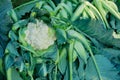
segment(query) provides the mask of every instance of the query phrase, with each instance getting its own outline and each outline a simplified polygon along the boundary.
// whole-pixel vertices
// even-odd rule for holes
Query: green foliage
[[[17,80],[15,79],[19,80],[23,80],[20,76],[18,72],[14,69],[13,68],[9,68],[7,71],[7,78],[8,76],[7,80]]]
[[[99,68],[100,72],[101,75],[100,75],[103,80],[118,80],[117,71],[107,58],[101,55],[95,55],[96,61]],[[86,80],[92,80],[90,79],[94,80],[98,80],[99,78],[99,76],[95,69],[94,63],[93,62],[91,58],[89,58],[88,63],[86,66],[85,73],[86,71]]]
[[[8,15],[7,16],[7,11],[11,9],[12,7],[12,5],[10,1],[8,0],[0,0],[0,56],[1,58],[4,54],[4,51],[7,44],[8,40],[7,34],[10,29],[10,25],[8,25],[12,22],[11,21]],[[6,5],[6,6],[5,7],[5,5]]]
[[[83,59],[83,60],[85,63],[86,65],[88,56],[86,51],[87,50],[85,50],[83,45],[78,41],[76,39],[74,46],[75,49],[81,59]]]
[[[38,0],[34,0],[36,1],[31,1],[25,4],[19,6],[15,8],[15,12],[16,12],[18,18],[20,19],[22,16],[23,15],[25,15],[25,13],[29,13],[31,9],[35,6],[36,2],[40,1]]]
[[[67,52],[66,48],[63,48],[60,53],[60,56],[58,64],[58,68],[62,74],[65,74],[65,72],[67,68]]]
[[[120,44],[120,39],[119,38],[115,38],[113,35],[114,30],[112,29],[107,29],[109,30],[104,29],[104,28],[101,22],[100,21],[90,20],[76,20],[73,24],[76,28],[82,31],[90,36],[95,38],[102,43],[109,46],[112,46],[120,48],[119,42]]]
[[[18,0],[20,1],[16,0],[11,0],[14,8],[21,5],[30,1],[32,0]]]
[[[8,11],[8,8],[12,8],[11,3],[6,7],[4,6],[9,1],[5,0],[0,2],[0,10],[1,14],[5,15],[5,16],[0,16],[0,21],[1,20],[0,25],[0,56],[2,57],[4,52],[4,57],[0,59],[0,79],[3,80],[4,76],[8,80],[65,80],[120,80],[120,74],[119,76],[120,70],[120,39],[119,28],[120,30],[119,21],[119,9],[113,1],[103,0],[74,0],[36,0],[28,2],[17,7]],[[29,22],[36,23],[36,19],[41,20],[50,27],[55,30],[56,40],[53,45],[49,46],[47,49],[39,50],[34,48],[31,44],[27,43],[25,36],[26,36],[25,32]],[[6,15],[7,10],[11,20]],[[9,28],[8,23],[12,22]],[[95,1],[99,1],[100,5],[99,3]],[[108,5],[114,6],[112,7]],[[2,19],[3,17],[5,20]],[[9,38],[9,43],[8,41]]]
[[[66,42],[67,38],[67,36],[65,30],[61,29],[56,29],[57,42],[59,44],[64,44]]]

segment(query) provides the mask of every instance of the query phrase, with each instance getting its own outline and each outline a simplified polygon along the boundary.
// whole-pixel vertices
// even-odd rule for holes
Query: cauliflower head
[[[55,40],[56,40],[55,31],[41,20],[42,21],[38,21],[37,19],[37,23],[30,23],[32,22],[28,23],[27,28],[25,32],[25,36],[26,34],[25,38],[26,42],[32,46],[35,50],[41,50],[46,49],[50,46],[53,45]]]

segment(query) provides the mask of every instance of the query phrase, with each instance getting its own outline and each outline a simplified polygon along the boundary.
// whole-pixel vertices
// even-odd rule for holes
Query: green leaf
[[[2,46],[0,44],[0,57],[3,57],[4,50]]]
[[[53,12],[53,10],[50,6],[46,5],[45,5],[42,7],[46,9],[44,10],[47,10],[49,12]]]
[[[3,57],[4,54],[3,54],[6,46],[8,42],[8,39],[7,34],[10,29],[9,23],[10,25],[11,21],[8,15],[7,14],[7,10],[8,12],[11,8],[12,10],[12,4],[10,0],[0,0],[0,58]]]
[[[33,57],[39,57],[47,59],[52,59],[50,60],[56,61],[57,60],[58,50],[56,45],[54,45],[56,44],[52,45],[49,47],[47,48],[49,49],[41,50],[36,50],[36,51],[30,47],[25,46],[27,47],[21,46],[23,47],[27,50],[31,52],[33,52]]]
[[[68,68],[69,70],[68,65],[66,71],[66,72],[64,76],[64,79],[62,80],[69,80],[69,72]]]
[[[75,49],[73,52],[73,63],[78,57],[78,55]]]
[[[23,4],[19,6],[14,9],[19,19],[23,16],[21,15],[25,15],[25,13],[29,13],[32,8],[36,6],[34,5],[40,0],[33,0],[35,1],[31,1],[27,3]]]
[[[79,66],[77,70],[78,71],[79,79],[81,80],[85,80],[85,72],[84,68],[85,64],[83,60],[79,58]]]
[[[17,56],[19,56],[19,54],[17,50],[18,45],[17,44],[16,42],[9,42],[6,48],[7,49],[9,54]]]
[[[15,31],[19,28],[21,27],[25,27],[27,25],[28,21],[29,20],[23,20],[25,19],[21,20],[20,20],[14,24],[13,23],[12,30]]]
[[[9,68],[7,71],[7,80],[17,80],[15,79],[19,80],[23,80],[20,76],[18,72],[13,68]]]
[[[23,44],[25,47],[27,44],[25,40],[25,38],[26,34],[25,36],[25,30],[28,28],[24,27],[26,28],[20,28],[19,31],[19,42]]]
[[[27,51],[28,51],[32,53],[36,56],[38,56],[38,54],[34,51],[33,47],[30,46],[32,45],[28,45],[26,46],[20,45],[21,48],[26,50]]]
[[[10,32],[9,30],[9,35],[8,35],[12,42],[13,41],[17,41],[18,38],[16,34],[11,30]]]
[[[75,49],[79,57],[86,63],[87,63],[88,54],[87,53],[82,43],[76,40],[74,45],[74,49]]]
[[[67,33],[69,38],[72,39],[70,38],[76,39],[82,43],[87,50],[90,50],[90,45],[88,41],[83,34],[78,32],[75,30],[68,30]]]
[[[46,61],[47,65],[46,63],[47,71],[50,75],[51,73],[55,67],[57,65],[54,65],[54,63],[50,61],[48,61],[48,64]]]
[[[73,72],[73,79],[76,80],[80,80],[76,69],[74,67]]]
[[[21,72],[22,72],[25,66],[24,65],[23,60],[21,56],[15,58],[15,62],[13,66],[19,70]]]
[[[7,71],[14,63],[14,60],[12,56],[8,55],[5,57],[5,67]]]
[[[58,68],[63,75],[64,75],[67,67],[67,50],[64,48],[63,48],[60,53],[60,56],[58,64]]]
[[[60,3],[61,0],[52,0],[56,5]]]
[[[8,10],[8,14],[14,22],[17,22],[18,20],[17,16],[14,10],[12,8],[9,12]]]
[[[56,45],[54,45],[50,46],[47,50],[43,51],[44,54],[40,57],[51,59],[55,61],[57,60],[57,58],[58,50]]]
[[[116,19],[115,20],[116,23],[114,23],[116,28],[116,29],[120,29],[120,20]]]
[[[116,65],[119,65],[120,63],[120,58],[119,60],[120,54],[120,50],[119,49],[109,48],[104,48],[100,50],[100,53],[107,57],[110,61]]]
[[[67,38],[65,30],[61,29],[58,29],[57,27],[56,31],[57,41],[58,44],[64,44],[66,42]]]
[[[42,77],[46,77],[48,73],[47,71],[47,67],[45,63],[43,63],[41,64],[36,66],[36,70],[37,76]]]
[[[87,19],[83,19],[85,20],[78,20],[73,23],[74,27],[78,29],[88,35],[96,39],[100,42],[104,44],[104,45],[117,47],[120,48],[120,44],[119,46],[120,42],[120,38],[116,38],[113,36],[113,32],[115,32],[111,29],[106,30],[103,26],[103,24],[99,21]]]
[[[101,55],[95,55],[94,58],[95,56],[96,62],[97,64],[100,72],[101,78],[104,80],[118,80],[118,76],[119,78],[118,73],[118,72],[107,58]],[[85,76],[86,75],[85,79],[88,80],[99,80],[99,77],[94,65],[92,58],[89,58],[88,63],[86,66],[85,72],[86,72]]]
[[[59,17],[68,18],[68,14],[64,8],[62,8],[60,12],[60,13],[61,16]]]
[[[25,3],[31,1],[29,0],[18,0],[20,1],[16,0],[11,0],[14,8]]]

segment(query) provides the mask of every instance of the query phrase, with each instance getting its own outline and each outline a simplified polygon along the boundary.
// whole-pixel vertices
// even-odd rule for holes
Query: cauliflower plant
[[[26,42],[31,45],[34,49],[43,50],[41,49],[46,49],[50,46],[54,44],[54,42],[56,39],[54,30],[51,28],[41,20],[42,21],[38,21],[38,19],[36,24],[34,23],[30,23],[32,22],[28,23],[28,24],[27,28],[25,32],[25,36],[26,34],[25,38]]]

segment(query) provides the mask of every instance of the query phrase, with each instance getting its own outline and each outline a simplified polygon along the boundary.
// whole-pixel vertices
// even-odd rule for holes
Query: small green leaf
[[[19,80],[23,80],[20,76],[18,72],[13,68],[9,68],[7,71],[7,80],[17,80],[15,79]]]
[[[65,73],[64,78],[63,80],[69,80],[69,70],[68,65]]]
[[[60,12],[60,13],[61,16],[59,17],[68,18],[68,13],[67,12],[63,7]]]
[[[8,14],[14,22],[17,22],[18,20],[16,13],[15,13],[14,9],[10,9],[12,10],[8,11]]]
[[[58,68],[63,75],[64,75],[67,67],[67,50],[64,48],[63,48],[60,53],[60,56],[58,64]]]
[[[85,77],[85,72],[84,68],[85,64],[83,60],[79,58],[79,66],[77,70],[78,70],[79,79],[82,80],[86,80],[84,79]]]
[[[21,42],[25,47],[27,44],[25,40],[25,32],[26,28],[20,28],[19,31],[19,42]]]
[[[71,38],[76,39],[82,43],[87,50],[90,50],[90,45],[88,41],[83,34],[80,33],[74,30],[68,30],[67,33],[68,33],[68,37]]]
[[[50,46],[47,50],[41,51],[43,55],[41,55],[41,57],[51,59],[54,61],[58,60],[57,59],[58,50],[56,45],[51,45],[53,46]],[[41,54],[40,52],[39,54]]]
[[[37,71],[36,69],[37,73],[37,75],[41,77],[46,77],[48,73],[47,70],[46,64],[44,63],[40,64],[42,65],[37,65],[36,67]]]
[[[14,60],[12,56],[8,55],[5,57],[5,68],[6,70],[10,68],[14,63]]]
[[[13,41],[17,41],[18,38],[16,34],[11,30],[10,32],[9,30],[9,35],[8,35],[11,40]]]
[[[75,49],[78,55],[82,60],[83,58],[83,60],[85,63],[86,65],[87,61],[88,55],[83,45],[84,44],[80,44],[82,43],[76,40],[74,45],[74,49]]]
[[[53,8],[52,10],[51,6],[47,5],[44,5],[43,8],[44,8],[49,12],[53,12]]]
[[[9,54],[19,56],[19,54],[17,50],[18,44],[15,42],[9,42],[6,48],[7,49]],[[15,46],[15,44],[16,44],[16,45]]]
[[[3,51],[4,53],[3,49],[4,50],[1,45],[0,43],[0,58],[3,57]]]
[[[74,50],[73,53],[73,63],[78,57],[77,52]]]
[[[58,29],[57,27],[56,31],[57,41],[58,44],[64,44],[66,42],[67,38],[65,30],[61,29]]]
[[[12,30],[15,31],[19,28],[21,27],[25,27],[27,25],[28,21],[29,20],[19,20],[19,21],[14,24],[13,23]]]

